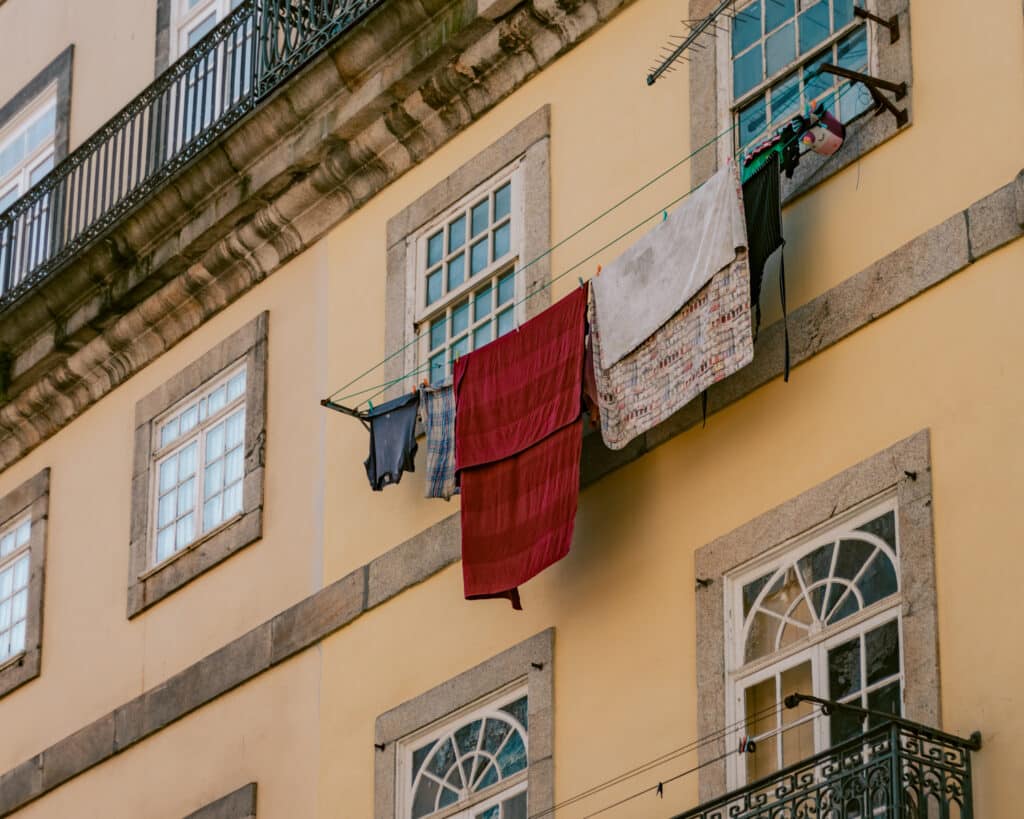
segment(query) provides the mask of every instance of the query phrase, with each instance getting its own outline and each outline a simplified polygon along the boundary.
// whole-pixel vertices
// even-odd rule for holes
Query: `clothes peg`
[[[578,277],[578,281],[579,285],[581,288],[584,287],[584,281],[582,277]]]
[[[667,220],[668,216],[668,214],[667,209],[663,211],[663,222]]]
[[[602,270],[602,267],[599,263],[597,266],[596,274],[594,274],[599,276]]]
[[[373,409],[374,409],[372,400],[368,400],[367,402],[369,407],[369,409],[372,413]]]

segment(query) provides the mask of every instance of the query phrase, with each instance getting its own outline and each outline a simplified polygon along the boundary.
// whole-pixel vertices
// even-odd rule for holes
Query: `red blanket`
[[[517,330],[460,359],[455,366],[456,416],[456,467],[460,475],[462,498],[461,512],[464,585],[466,598],[508,596],[519,609],[518,586],[569,553],[577,504],[582,430],[580,422],[586,289],[580,288]]]

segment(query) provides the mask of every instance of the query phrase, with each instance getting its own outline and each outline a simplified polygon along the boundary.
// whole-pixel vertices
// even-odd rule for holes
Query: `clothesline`
[[[396,377],[363,389],[348,393],[337,399],[341,392],[375,371],[419,341],[428,331],[424,329],[414,335],[412,339],[371,367],[345,384],[330,395],[327,401],[343,403],[368,393],[374,393],[358,401],[357,408],[374,400],[390,388],[429,370],[429,362],[420,365]],[[580,234],[698,154],[732,132],[738,126],[734,124],[650,179],[638,188],[513,272],[513,278],[551,254],[555,250]],[[513,304],[517,306],[541,293],[545,289],[581,267],[609,248],[657,217],[661,216],[701,187],[697,185],[675,198],[616,237],[560,273],[537,286]],[[856,83],[845,80],[835,91],[829,90],[829,94],[836,93],[835,100],[839,100]],[[791,113],[772,122],[767,130],[771,131],[781,123],[791,121],[795,115]],[[787,147],[798,139],[800,135],[795,135],[782,146]],[[736,158],[743,153],[742,149],[736,153]]]

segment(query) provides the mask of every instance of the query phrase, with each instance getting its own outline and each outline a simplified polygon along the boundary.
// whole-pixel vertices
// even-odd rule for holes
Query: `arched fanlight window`
[[[521,695],[477,710],[411,751],[410,812],[412,819],[427,817],[445,808],[465,802],[472,802],[474,796],[483,792],[494,793],[502,782],[526,770],[528,740],[527,695]],[[501,817],[503,808],[497,804],[485,811],[486,817]],[[520,799],[525,809],[525,790]]]

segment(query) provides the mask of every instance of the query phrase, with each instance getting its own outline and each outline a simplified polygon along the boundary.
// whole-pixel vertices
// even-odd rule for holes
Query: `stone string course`
[[[461,552],[458,514],[443,520],[289,608],[177,674],[0,776],[0,816],[14,811],[331,635],[372,609],[458,561]],[[955,274],[969,267],[973,262],[1024,235],[1024,171],[1014,181],[919,236],[792,313],[789,320],[794,367]],[[700,408],[693,403],[618,453],[605,449],[598,435],[588,435],[584,443],[581,483],[584,488],[700,422]],[[761,330],[752,364],[709,390],[708,412],[713,414],[782,374],[783,352],[781,321]]]

